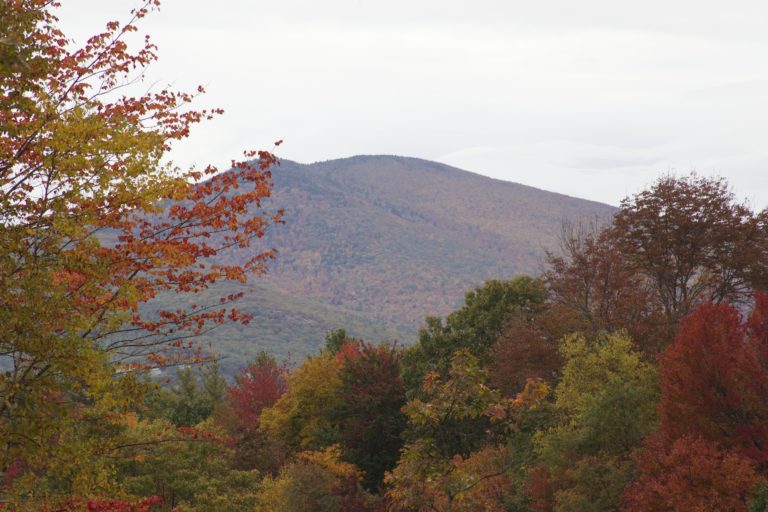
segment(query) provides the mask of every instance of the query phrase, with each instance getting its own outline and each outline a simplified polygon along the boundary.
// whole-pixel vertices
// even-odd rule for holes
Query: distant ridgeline
[[[396,339],[407,344],[415,340],[426,315],[445,315],[460,305],[466,292],[489,279],[508,279],[520,273],[539,274],[546,249],[556,249],[563,220],[575,223],[609,219],[615,207],[485,177],[431,161],[393,156],[360,156],[305,165],[284,160],[274,171],[274,194],[263,206],[269,209],[285,208],[285,224],[270,230],[259,248],[275,247],[279,254],[266,275],[246,285],[209,293],[210,299],[230,292],[247,291],[239,307],[255,317],[248,326],[226,325],[203,337],[223,359],[222,366],[228,374],[262,349],[299,361],[320,348],[326,332],[343,327],[351,335],[373,341]],[[237,262],[246,256],[235,250],[219,257],[225,262]]]

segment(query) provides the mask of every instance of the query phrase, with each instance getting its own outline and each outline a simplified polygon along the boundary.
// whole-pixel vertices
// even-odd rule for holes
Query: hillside
[[[285,161],[274,172],[274,194],[264,206],[269,209],[285,208],[285,225],[273,228],[260,247],[274,247],[279,251],[266,276],[257,281],[257,295],[244,301],[243,308],[257,317],[250,327],[217,332],[221,353],[250,355],[262,347],[283,354],[287,348],[298,358],[320,347],[325,331],[345,326],[351,334],[376,339],[398,337],[406,343],[415,338],[417,328],[426,315],[445,315],[461,303],[464,292],[490,278],[508,278],[520,273],[539,273],[545,249],[555,248],[563,219],[577,222],[609,217],[615,208],[602,204],[553,193],[518,184],[495,180],[438,163],[412,158],[388,156],[358,156],[306,165]],[[234,251],[222,256],[229,261],[236,261],[245,255]]]

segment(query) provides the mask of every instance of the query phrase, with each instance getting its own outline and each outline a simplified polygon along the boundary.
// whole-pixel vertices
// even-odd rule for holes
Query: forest
[[[164,89],[134,97],[120,95],[136,74],[158,57],[149,37],[135,50],[126,41],[158,3],[151,1],[136,9],[128,23],[115,22],[74,50],[55,18],[55,1],[17,0],[0,5],[0,510],[53,512],[418,511],[768,511],[768,210],[757,211],[734,195],[725,178],[664,174],[645,190],[626,197],[608,224],[563,224],[559,250],[545,254],[546,268],[538,275],[502,276],[466,293],[464,304],[446,317],[426,317],[416,343],[355,339],[340,328],[327,334],[322,351],[298,362],[261,352],[228,381],[221,372],[214,347],[201,347],[195,339],[226,322],[247,323],[252,319],[237,309],[238,293],[214,298],[217,283],[256,280],[276,253],[256,243],[283,222],[283,211],[251,211],[271,194],[271,171],[280,162],[271,151],[247,151],[225,173],[214,167],[184,172],[162,158],[196,124],[221,114],[189,107],[197,94]],[[251,257],[243,264],[219,264],[214,256],[232,248],[251,249]],[[162,308],[145,308],[162,295]]]

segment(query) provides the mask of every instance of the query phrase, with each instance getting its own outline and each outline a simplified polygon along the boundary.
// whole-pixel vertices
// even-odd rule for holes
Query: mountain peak
[[[277,248],[278,256],[259,283],[301,301],[311,301],[344,315],[370,319],[372,325],[389,326],[397,331],[414,333],[426,315],[445,315],[461,303],[465,292],[489,279],[507,279],[521,273],[539,274],[546,249],[556,249],[562,221],[587,222],[612,216],[615,207],[549,192],[516,183],[500,181],[442,164],[417,158],[388,155],[359,155],[335,160],[303,164],[285,160],[273,173],[274,191],[264,208],[285,210],[285,225],[277,226],[263,239],[266,246]],[[248,256],[234,251],[226,256],[232,263]],[[324,331],[315,333],[314,343],[322,343]],[[353,335],[370,336],[371,332],[349,332]],[[347,325],[325,325],[326,331]]]

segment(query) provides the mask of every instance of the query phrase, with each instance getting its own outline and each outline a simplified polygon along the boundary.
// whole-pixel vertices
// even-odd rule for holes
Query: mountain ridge
[[[308,164],[284,160],[273,171],[274,192],[261,206],[268,211],[285,209],[285,224],[272,227],[254,250],[274,247],[279,253],[264,275],[253,282],[259,289],[259,301],[271,314],[259,316],[259,307],[246,301],[243,309],[259,318],[252,329],[233,334],[224,351],[249,357],[259,347],[282,353],[281,336],[296,357],[312,353],[322,344],[325,331],[343,327],[345,317],[358,328],[348,330],[351,335],[371,338],[379,330],[387,331],[380,337],[413,333],[405,342],[413,341],[426,315],[443,316],[459,306],[466,292],[489,279],[508,279],[518,274],[538,274],[543,267],[545,249],[555,250],[563,219],[577,223],[610,218],[616,208],[608,205],[491,178],[436,162],[416,158],[385,155],[360,155]],[[289,324],[300,318],[304,307],[313,310],[301,326],[280,325],[280,304],[289,304],[284,321]],[[250,253],[233,249],[219,256],[226,263],[242,262]],[[267,307],[269,290],[279,291],[281,297]],[[293,331],[301,331],[302,343],[290,338]],[[362,328],[366,317],[377,330]],[[333,321],[324,322],[322,316],[333,317]]]
[[[363,160],[372,159],[412,161],[425,164],[471,176],[505,185],[510,185],[535,192],[558,196],[583,202],[592,203],[596,205],[605,206],[616,209],[618,207],[597,201],[578,197],[563,193],[550,191],[519,182],[497,178],[474,172],[451,165],[440,162],[419,157],[415,157],[403,155],[387,154],[360,154],[324,160],[320,160],[306,163],[286,158],[279,158],[280,164],[294,165],[306,167],[310,167],[323,164],[340,163],[350,160]]]

